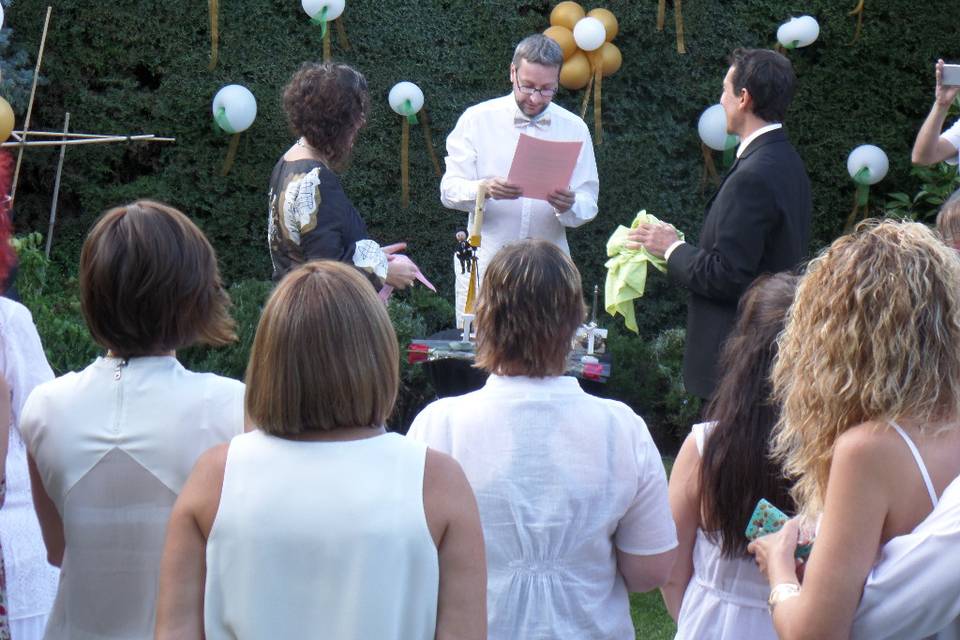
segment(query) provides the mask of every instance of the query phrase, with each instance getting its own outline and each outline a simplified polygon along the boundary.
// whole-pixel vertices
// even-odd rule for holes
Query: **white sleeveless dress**
[[[27,462],[27,451],[19,430],[19,417],[29,394],[39,384],[53,379],[54,375],[46,359],[40,339],[30,313],[23,305],[0,296],[0,367],[11,391],[11,418],[6,465],[6,498],[0,513],[0,536],[6,575],[8,616],[12,637],[16,640],[40,640],[56,593],[59,571],[49,564],[33,504]]]
[[[207,542],[204,620],[207,638],[327,638],[334,640],[432,640],[435,635],[439,578],[438,554],[427,525],[423,502],[423,481],[426,446],[392,433],[360,440],[333,442],[292,441],[255,431],[233,438],[229,448],[218,511]]]
[[[153,639],[159,565],[169,512],[197,458],[209,448],[243,431],[243,384],[214,374],[188,372],[173,356],[129,359],[99,358],[80,373],[71,373],[35,388],[24,408],[20,426],[28,449],[36,463],[45,488],[62,518],[66,543],[57,596],[45,631],[46,640]]]
[[[857,610],[851,631],[851,640],[914,640],[920,638],[935,640],[960,640],[960,508],[960,478],[955,478],[938,498],[926,467],[915,445],[903,429],[894,422],[889,422],[909,447],[917,464],[934,509],[911,533],[890,539],[880,550],[877,562],[867,577],[862,598]]]
[[[677,640],[738,640],[748,638],[752,640],[776,640],[777,636],[766,603],[771,588],[750,556],[734,559],[722,557],[720,545],[708,539],[704,531],[698,528],[693,553],[693,574],[684,595],[678,618]],[[715,423],[699,423],[691,427],[701,457],[705,441]]]

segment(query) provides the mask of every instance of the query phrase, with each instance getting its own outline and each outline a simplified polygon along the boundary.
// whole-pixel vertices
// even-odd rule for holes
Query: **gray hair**
[[[556,41],[542,34],[534,34],[523,39],[516,47],[512,61],[515,66],[519,67],[521,61],[524,60],[530,63],[553,67],[560,67],[563,62],[563,53]]]

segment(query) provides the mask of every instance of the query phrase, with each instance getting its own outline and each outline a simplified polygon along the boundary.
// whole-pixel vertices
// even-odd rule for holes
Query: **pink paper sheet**
[[[415,275],[416,279],[429,288],[431,291],[436,292],[435,286],[423,275],[418,266],[414,264],[416,271]],[[388,300],[394,289],[392,286],[385,284],[379,292],[380,298],[385,302]],[[388,261],[400,260],[412,263],[411,259],[405,255],[399,254],[388,254],[387,257]]]
[[[522,187],[523,197],[546,200],[549,193],[557,189],[568,189],[571,177],[582,147],[582,142],[576,141],[569,142],[544,140],[521,133],[507,180],[509,183]]]

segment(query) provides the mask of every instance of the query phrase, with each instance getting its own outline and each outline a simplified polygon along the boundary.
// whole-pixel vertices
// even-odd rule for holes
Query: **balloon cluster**
[[[586,13],[581,5],[570,0],[561,2],[555,6],[550,15],[550,27],[543,33],[559,44],[563,52],[564,60],[560,75],[560,83],[564,88],[574,91],[582,89],[588,85],[593,74],[590,53],[595,52],[601,59],[602,77],[608,77],[617,71],[623,62],[620,50],[611,42],[618,32],[618,22],[613,13],[606,9],[598,8]]]
[[[577,2],[566,0],[554,6],[550,16],[551,25],[543,34],[559,43],[565,61],[561,67],[559,79],[560,85],[569,90],[586,89],[581,110],[581,118],[585,115],[592,87],[594,94],[594,132],[596,144],[602,143],[601,95],[602,78],[614,74],[622,65],[622,56],[618,48],[611,42],[618,33],[618,22],[613,13],[606,9],[596,8],[587,13]]]

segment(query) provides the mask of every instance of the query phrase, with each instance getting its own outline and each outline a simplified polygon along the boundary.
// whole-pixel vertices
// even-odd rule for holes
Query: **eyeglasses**
[[[532,95],[535,93],[539,93],[542,98],[547,99],[551,99],[557,93],[557,89],[553,88],[541,88],[539,89],[531,86],[527,86],[516,83],[517,88],[523,95]]]

